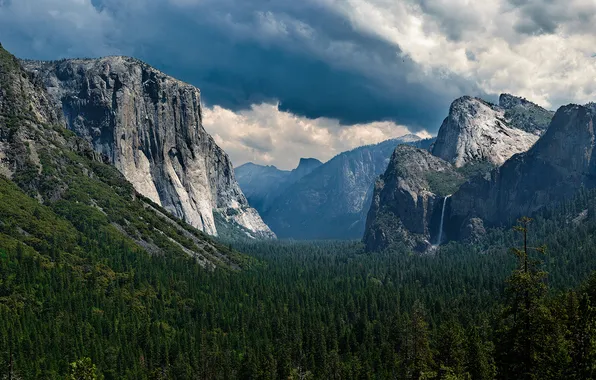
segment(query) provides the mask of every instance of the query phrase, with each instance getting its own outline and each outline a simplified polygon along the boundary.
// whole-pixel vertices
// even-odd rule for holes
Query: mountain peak
[[[319,165],[324,164],[319,160],[315,158],[300,158],[299,164],[295,170],[297,170],[305,168],[311,168],[321,166]]]
[[[523,97],[517,96],[507,93],[502,93],[499,97],[499,107],[507,110],[512,109],[518,106],[534,108],[538,108],[543,109],[535,103],[530,101]]]
[[[258,164],[251,162],[247,162],[237,167],[236,168],[236,169],[245,168],[268,168],[276,170],[279,170],[276,166],[272,165],[264,165]]]
[[[467,96],[463,96],[455,100],[451,105],[448,116],[444,121],[438,133],[437,140],[432,149],[433,154],[460,167],[470,162],[483,161],[500,165],[515,154],[527,151],[537,140],[547,127],[552,117],[552,113],[524,99],[507,94],[501,94],[499,106],[480,99]]]
[[[322,162],[317,159],[313,158],[301,158],[298,165],[295,169],[291,171],[291,175],[290,182],[294,182],[305,176],[309,174],[314,170],[323,164]]]
[[[512,108],[518,105],[535,104],[522,97],[515,96],[507,93],[504,93],[499,96],[499,106],[503,108],[508,109]]]
[[[458,226],[460,238],[470,235],[466,230],[470,224],[470,220],[476,218],[487,226],[506,225],[512,223],[521,215],[531,215],[546,206],[565,200],[582,188],[589,189],[596,186],[592,172],[596,172],[596,135],[592,126],[596,121],[596,109],[592,107],[570,104],[558,109],[545,133],[530,150],[512,158],[485,178],[478,177],[462,186],[452,197],[450,224]]]

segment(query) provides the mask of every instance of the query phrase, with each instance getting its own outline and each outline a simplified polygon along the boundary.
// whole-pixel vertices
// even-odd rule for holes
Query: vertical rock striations
[[[170,77],[140,61],[124,57],[109,57],[101,59],[69,60],[53,62],[23,61],[25,68],[44,83],[57,104],[63,111],[68,128],[92,143],[95,150],[104,154],[133,185],[137,191],[195,227],[213,235],[217,234],[214,212],[221,214],[225,220],[238,226],[250,236],[270,238],[275,236],[247,201],[236,182],[232,165],[228,157],[203,128],[200,92],[197,88]]]
[[[0,180],[2,189],[0,196],[0,225],[5,241],[20,241],[32,252],[36,251],[53,260],[62,257],[75,258],[85,249],[92,246],[101,254],[102,249],[116,242],[132,252],[165,255],[189,255],[206,268],[221,267],[238,270],[244,257],[218,244],[204,234],[172,216],[143,197],[138,197],[134,188],[117,169],[106,164],[103,156],[95,151],[90,143],[64,128],[61,112],[55,108],[54,101],[41,82],[24,71],[19,61],[0,46]],[[64,240],[55,246],[56,239]],[[36,202],[44,203],[38,209]],[[46,222],[40,224],[40,215]]]

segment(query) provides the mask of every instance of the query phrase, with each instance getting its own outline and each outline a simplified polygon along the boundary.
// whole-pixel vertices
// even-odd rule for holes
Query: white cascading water
[[[444,199],[443,201],[442,210],[441,216],[439,233],[436,245],[438,245],[437,246],[441,244],[442,238],[443,229],[444,217],[445,210],[447,199],[452,195],[447,195]]]

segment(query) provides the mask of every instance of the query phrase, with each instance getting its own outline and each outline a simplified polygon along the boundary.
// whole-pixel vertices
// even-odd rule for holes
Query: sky
[[[453,100],[462,95],[478,96],[494,102],[502,91],[522,96],[552,110],[567,103],[585,103],[596,100],[596,0],[174,0],[0,0],[0,43],[20,58],[45,59],[115,55],[131,55],[201,89],[204,106],[204,126],[237,165],[250,161],[288,169],[296,166],[300,157],[315,157],[324,161],[345,150],[409,133],[425,136],[435,135]]]

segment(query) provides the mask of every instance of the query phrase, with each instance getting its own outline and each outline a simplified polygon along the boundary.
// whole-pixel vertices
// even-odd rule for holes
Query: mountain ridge
[[[403,152],[403,147],[396,148],[392,161],[376,186],[374,201],[368,214],[366,227],[363,239],[369,251],[386,249],[400,242],[410,249],[425,251],[430,249],[438,231],[443,231],[443,227],[447,227],[439,240],[449,239],[456,234],[450,226],[454,223],[465,224],[463,228],[471,234],[480,233],[485,230],[480,218],[460,217],[454,222],[453,211],[461,207],[457,204],[465,204],[467,197],[459,194],[471,183],[478,183],[477,187],[481,187],[485,177],[498,171],[501,166],[532,149],[549,131],[546,121],[550,122],[553,113],[525,99],[508,94],[500,94],[498,106],[479,98],[463,96],[453,101],[449,109],[449,114],[442,123],[435,141],[430,149],[430,155],[423,152],[412,152],[412,158]],[[487,199],[477,201],[479,208],[487,205]],[[396,170],[404,163],[408,170]],[[398,155],[403,162],[393,162]],[[436,207],[437,200],[442,200],[441,207]],[[447,217],[447,223],[442,222],[443,216]],[[412,162],[413,157],[417,157],[418,162]]]
[[[476,178],[465,184],[452,196],[449,218],[450,223],[453,227],[450,232],[452,237],[459,239],[477,236],[476,228],[482,231],[485,227],[492,227],[511,224],[521,215],[532,215],[549,204],[562,202],[577,194],[583,188],[588,189],[596,187],[596,159],[594,124],[596,120],[596,104],[590,103],[585,105],[569,104],[558,109],[548,129],[538,142],[528,151],[514,156],[500,167],[490,172],[489,176]]]

